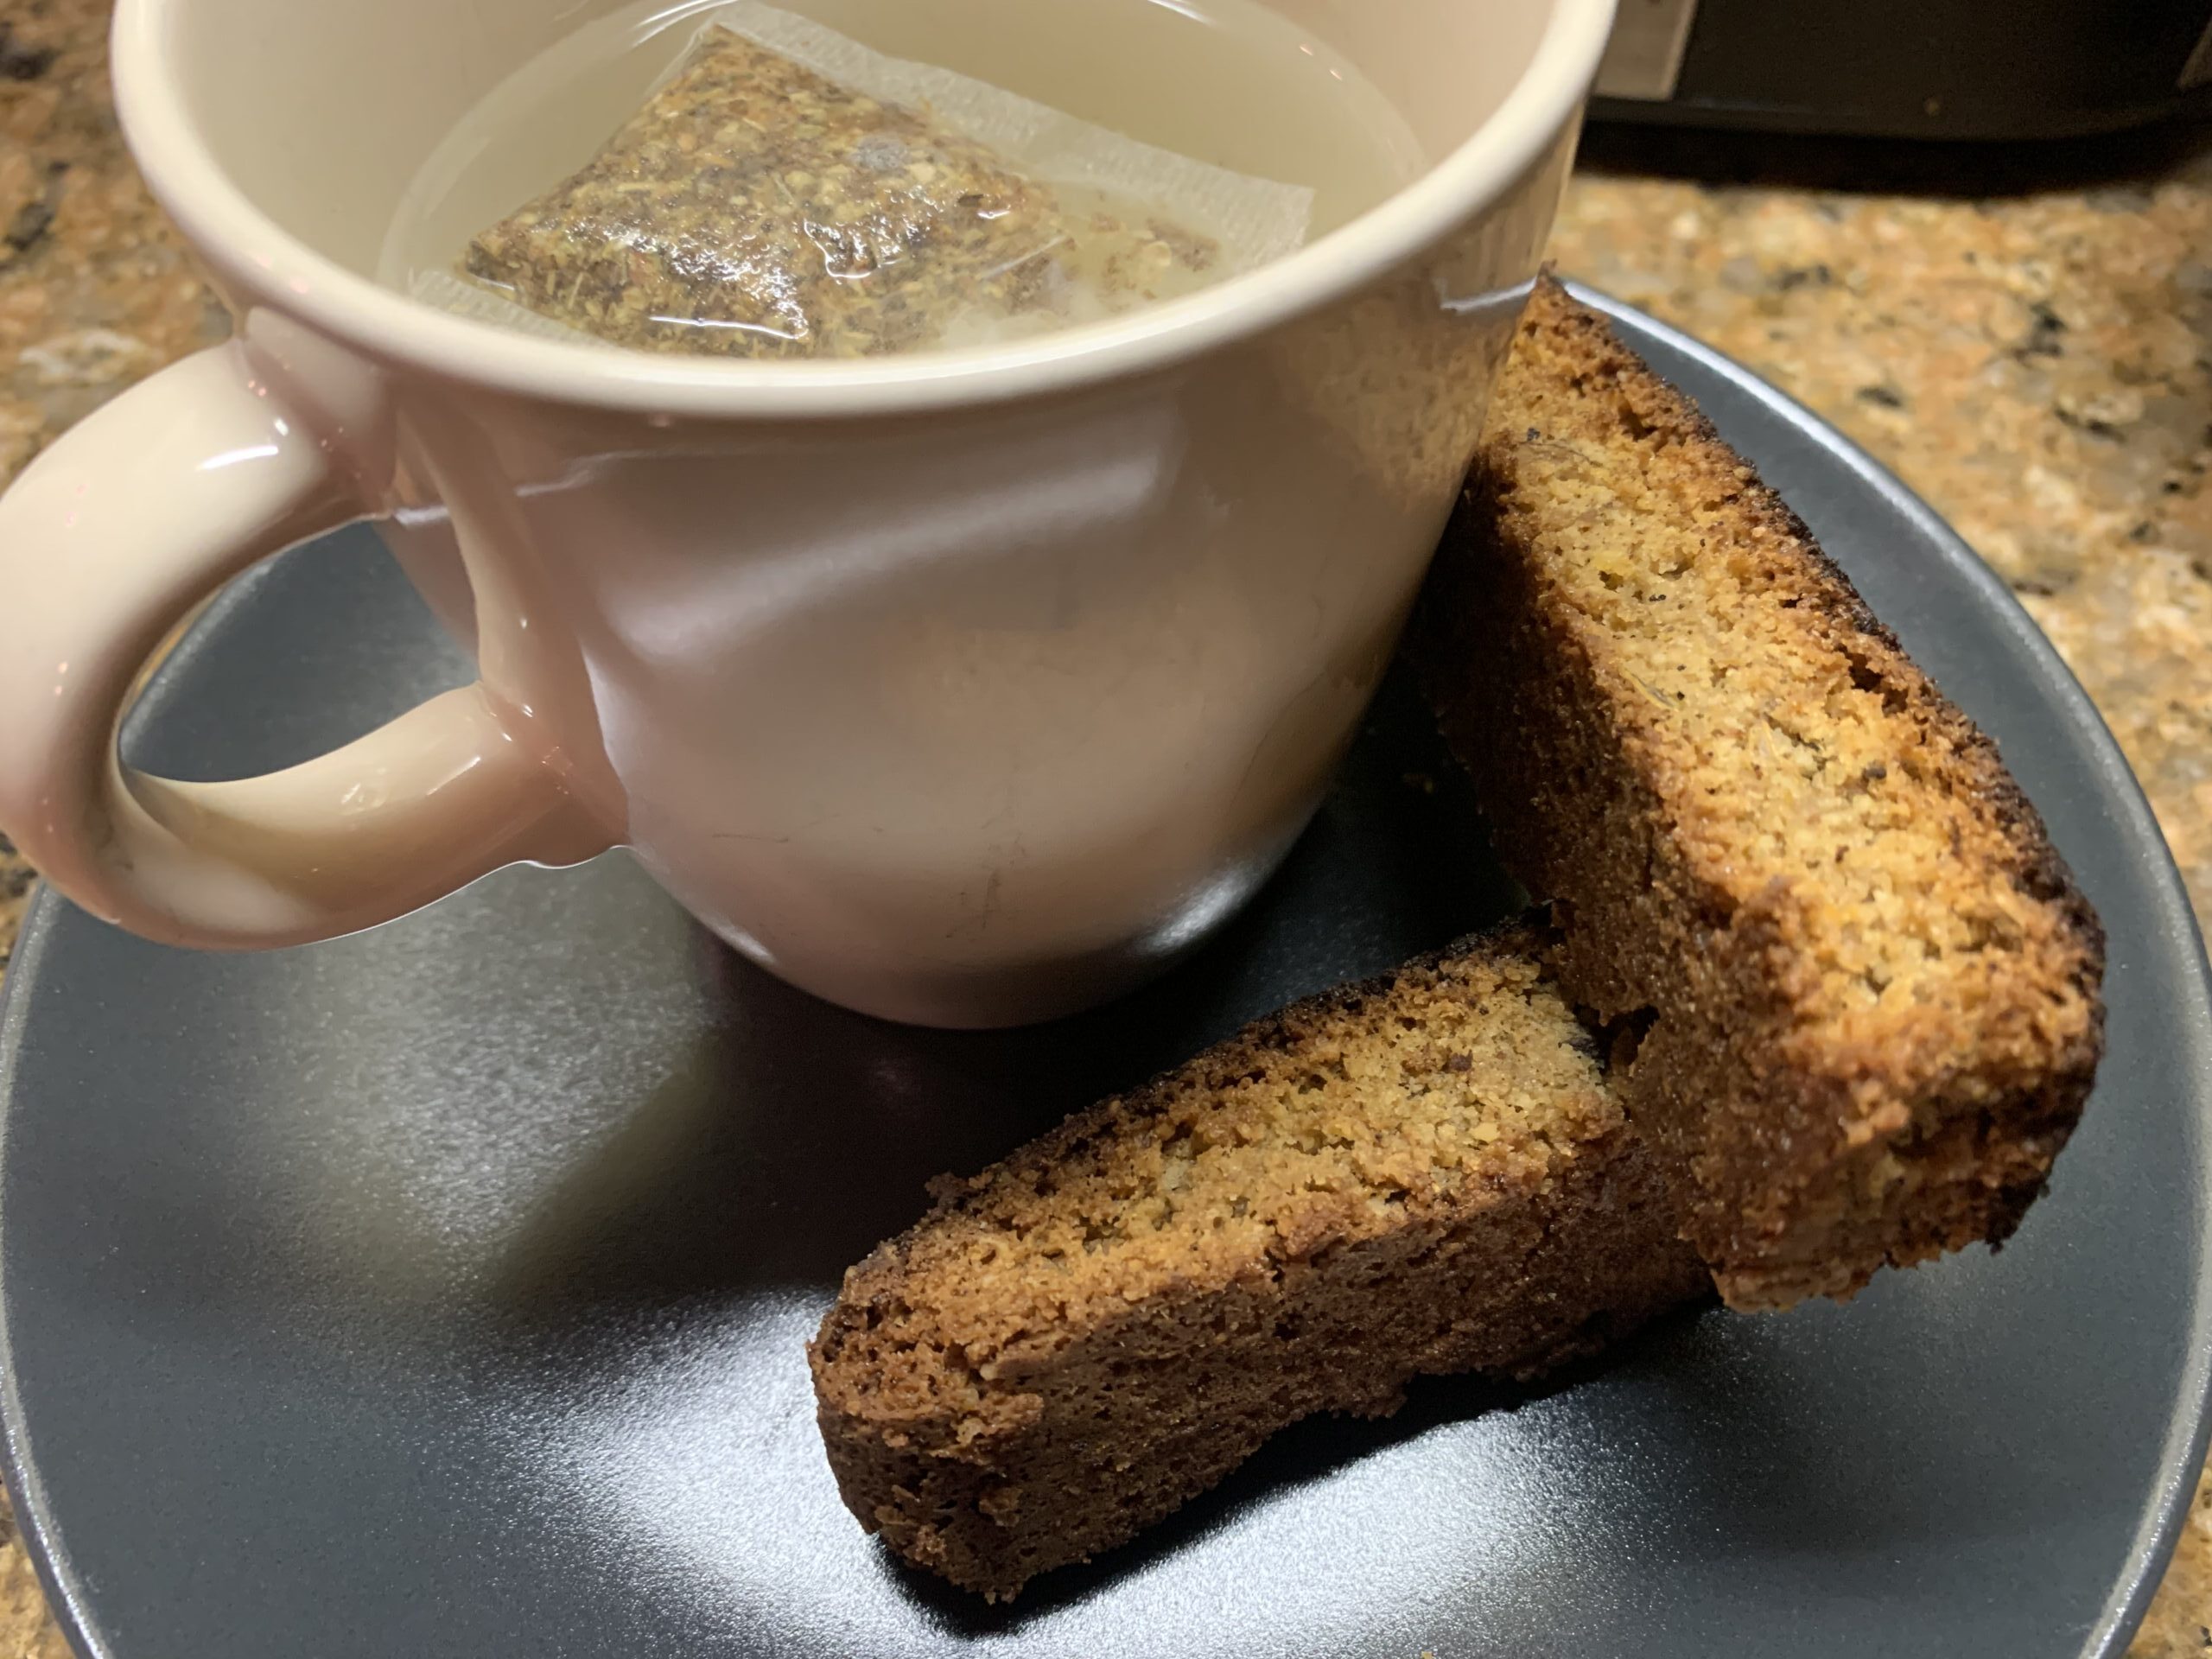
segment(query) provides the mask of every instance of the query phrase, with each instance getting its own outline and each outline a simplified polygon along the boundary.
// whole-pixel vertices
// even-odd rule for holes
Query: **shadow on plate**
[[[1485,832],[1409,686],[1390,685],[1318,818],[1255,904],[1203,950],[1161,980],[1108,1007],[1044,1027],[988,1033],[895,1027],[833,1007],[790,988],[697,932],[700,972],[717,986],[715,1019],[670,1079],[626,1110],[614,1134],[541,1193],[494,1264],[495,1300],[507,1314],[543,1332],[577,1328],[593,1310],[611,1315],[779,1287],[834,1291],[845,1268],[923,1213],[927,1180],[943,1172],[972,1173],[1098,1098],[1135,1085],[1294,997],[1387,968],[1520,909],[1522,897],[1488,856]]]

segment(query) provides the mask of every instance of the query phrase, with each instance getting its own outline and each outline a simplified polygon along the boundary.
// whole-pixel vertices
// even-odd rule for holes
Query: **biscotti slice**
[[[1751,1310],[1854,1293],[1883,1262],[1903,1265],[2014,1230],[2078,1118],[2101,1046],[2101,929],[1992,743],[1916,668],[1793,515],[1691,404],[1619,343],[1602,319],[1547,281],[1529,307],[1465,498],[1424,597],[1414,644],[1452,747],[1473,776],[1501,857],[1565,930],[1559,969],[1567,994],[1605,1019],[1649,1021],[1621,1084],[1631,1119],[1662,1160],[1688,1230],[1731,1305]]]
[[[1005,1598],[1038,1573],[1122,1541],[1217,1482],[1281,1427],[1318,1411],[1387,1414],[1414,1375],[1473,1370],[1525,1379],[1710,1289],[1707,1274],[1682,1243],[1657,1173],[1608,1088],[1598,1044],[1543,976],[1536,937],[1519,931],[1469,943],[1382,979],[1292,1006],[1131,1095],[1105,1101],[970,1180],[946,1180],[929,1216],[852,1269],[810,1351],[821,1430],[845,1503],[899,1554],[968,1589]]]

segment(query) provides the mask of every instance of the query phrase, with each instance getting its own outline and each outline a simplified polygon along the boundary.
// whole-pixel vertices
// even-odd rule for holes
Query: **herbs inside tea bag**
[[[1077,323],[1194,289],[1252,262],[1249,251],[1094,181],[1095,168],[1057,183],[1035,176],[924,106],[871,96],[747,35],[715,26],[702,32],[677,73],[579,174],[476,237],[461,262],[467,275],[541,316],[615,344],[649,350],[756,357],[855,356],[986,341]],[[1127,157],[1161,156],[1172,169],[1232,181],[1230,226],[1282,241],[1279,222],[1294,204],[1301,230],[1307,194],[1211,168],[1098,131],[1116,181],[1137,170]],[[1063,128],[1079,124],[976,82],[875,55],[816,26],[790,20],[856,61],[888,64],[906,76],[937,75],[972,106],[1047,115]],[[746,6],[747,16],[779,17],[766,6]]]
[[[1164,224],[1129,226],[1109,212],[1071,213],[1051,187],[1022,177],[981,144],[932,122],[925,114],[843,88],[785,56],[725,29],[708,30],[688,63],[579,175],[478,237],[466,252],[465,270],[541,314],[613,342],[646,349],[754,356],[851,356],[916,349],[991,320],[1059,325],[1157,291],[1162,278],[1202,275],[1221,255],[1211,238]]]

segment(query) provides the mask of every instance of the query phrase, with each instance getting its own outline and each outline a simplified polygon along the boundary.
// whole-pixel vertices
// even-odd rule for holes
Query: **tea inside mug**
[[[387,238],[379,275],[429,303],[536,332],[652,350],[748,356],[855,356],[993,342],[1066,327],[1182,295],[1269,261],[1386,196],[1421,170],[1421,148],[1388,102],[1337,54],[1253,0],[1210,0],[1206,13],[1140,0],[1062,0],[1047,12],[1067,53],[1099,73],[1071,88],[1059,49],[1040,90],[1077,94],[1080,116],[979,78],[888,54],[758,0],[610,16],[576,32],[501,82],[432,154],[402,202]],[[1217,59],[1204,112],[1149,92],[1144,66],[1173,43]],[[960,0],[922,0],[944,15],[948,48],[959,46]],[[1244,160],[1264,156],[1274,176],[1254,175],[1190,150]],[[1128,136],[1149,118],[1179,149]],[[580,131],[602,140],[575,165]]]

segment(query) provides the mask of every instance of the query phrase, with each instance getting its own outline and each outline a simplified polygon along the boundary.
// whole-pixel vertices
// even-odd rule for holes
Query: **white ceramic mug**
[[[423,156],[496,78],[607,5],[533,0],[120,0],[113,42],[119,112],[142,168],[238,319],[238,336],[130,390],[40,456],[0,504],[0,572],[21,603],[0,670],[0,823],[56,886],[90,911],[158,940],[245,948],[321,939],[392,918],[509,861],[570,862],[625,843],[708,925],[780,975],[828,998],[899,1020],[970,1026],[1041,1018],[1111,995],[1188,948],[1249,896],[1309,818],[1385,663],[1456,488],[1561,189],[1613,0],[1272,0],[1351,56],[1403,114],[1434,163],[1416,183],[1293,256],[1178,302],[1019,345],[899,359],[754,364],[636,354],[529,338],[423,308],[370,280],[381,235]],[[231,783],[181,784],[123,767],[115,733],[137,672],[194,604],[256,560],[365,516],[448,620],[473,634],[481,679],[290,771]]]

